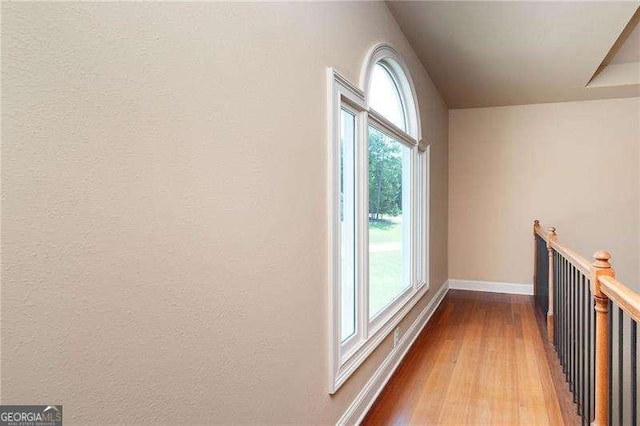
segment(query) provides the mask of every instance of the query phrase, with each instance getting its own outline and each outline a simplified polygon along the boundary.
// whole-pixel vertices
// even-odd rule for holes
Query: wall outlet
[[[399,341],[400,334],[398,333],[400,332],[399,328],[397,328],[394,330],[393,337],[393,346],[394,348],[398,345]]]

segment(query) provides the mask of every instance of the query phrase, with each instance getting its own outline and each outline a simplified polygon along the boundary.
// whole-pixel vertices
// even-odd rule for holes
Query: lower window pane
[[[411,149],[373,127],[369,126],[369,272],[369,317],[372,318],[410,286],[410,194],[410,169]]]
[[[341,224],[340,228],[341,244],[341,266],[340,270],[341,280],[341,341],[344,341],[355,333],[356,329],[355,318],[356,309],[355,304],[355,155],[354,157],[356,119],[354,115],[343,109],[341,113],[340,158],[340,218]]]

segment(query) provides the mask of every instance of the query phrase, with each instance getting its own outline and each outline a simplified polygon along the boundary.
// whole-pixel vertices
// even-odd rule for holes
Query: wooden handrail
[[[585,258],[576,252],[568,248],[556,240],[550,242],[551,247],[561,254],[565,259],[569,260],[571,264],[577,268],[583,273],[588,276],[590,275],[591,271],[591,263]]]
[[[576,252],[565,246],[556,239],[549,239],[549,235],[539,223],[539,221],[534,221],[534,234],[538,235],[545,241],[555,250],[561,254],[583,273],[588,276],[591,271],[591,262]],[[555,232],[555,227],[548,228],[554,232]]]
[[[636,293],[614,278],[609,276],[599,276],[598,278],[601,290],[607,297],[613,301],[631,317],[637,322],[640,322],[640,295]]]

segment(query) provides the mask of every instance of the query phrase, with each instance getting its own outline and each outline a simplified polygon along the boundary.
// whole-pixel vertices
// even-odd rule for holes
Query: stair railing
[[[583,424],[604,425],[637,425],[638,400],[637,395],[638,380],[637,375],[638,323],[640,319],[640,295],[615,279],[615,272],[610,263],[611,255],[605,251],[596,252],[592,263],[559,242],[555,227],[545,231],[536,219],[533,226],[534,242],[534,296],[536,305],[546,317],[548,340],[553,343],[579,415]]]

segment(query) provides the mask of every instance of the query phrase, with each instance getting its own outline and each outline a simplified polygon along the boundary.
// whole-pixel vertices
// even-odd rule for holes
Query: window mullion
[[[418,145],[418,141],[413,137],[401,129],[396,126],[383,116],[374,110],[369,110],[368,116],[370,122],[372,122],[374,126],[379,127],[382,131],[382,129],[391,136],[398,139],[402,142],[406,144],[411,147]]]

